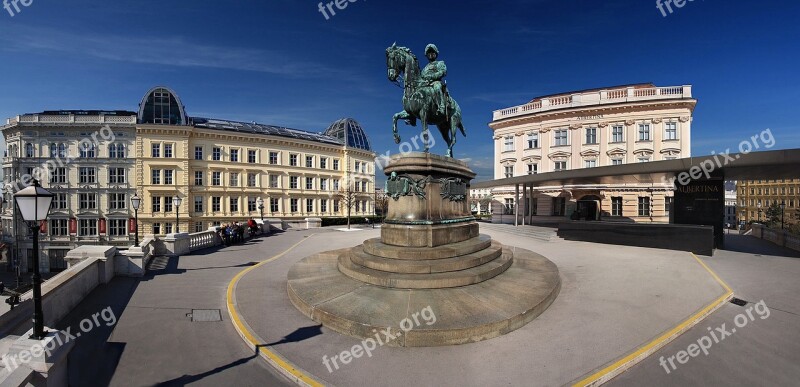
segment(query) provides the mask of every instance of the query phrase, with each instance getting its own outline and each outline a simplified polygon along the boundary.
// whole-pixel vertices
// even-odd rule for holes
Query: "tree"
[[[336,196],[338,197],[342,205],[346,208],[347,216],[347,228],[350,229],[351,221],[351,210],[357,199],[357,192],[353,188],[352,184],[346,184],[345,187],[341,188]]]
[[[781,221],[782,213],[783,211],[777,201],[775,201],[767,208],[766,212],[767,226],[773,227]]]
[[[375,206],[376,212],[379,212],[380,217],[386,217],[386,213],[388,212],[388,203],[389,205],[388,197],[385,192],[379,191],[376,195],[376,201]]]
[[[487,213],[491,213],[491,204],[493,200],[493,196],[490,194],[479,199],[479,204],[481,208],[486,208]]]

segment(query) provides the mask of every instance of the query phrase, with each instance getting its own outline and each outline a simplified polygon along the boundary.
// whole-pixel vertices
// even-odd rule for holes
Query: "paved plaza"
[[[242,322],[253,332],[264,348],[297,368],[297,372],[325,383],[337,385],[561,385],[574,383],[605,368],[678,325],[726,293],[724,287],[690,253],[557,240],[547,241],[541,229],[482,224],[480,231],[503,243],[536,251],[558,264],[562,279],[562,291],[548,310],[528,325],[505,336],[478,343],[445,347],[416,348],[378,347],[371,354],[331,368],[331,373],[323,362],[362,342],[333,332],[306,318],[290,304],[286,292],[286,275],[292,264],[313,253],[352,246],[380,234],[377,228],[344,233],[333,228],[286,232],[253,240],[241,245],[207,250],[179,258],[158,258],[143,281],[118,277],[95,291],[60,324],[65,328],[110,305],[119,319],[114,327],[101,327],[79,338],[70,360],[70,380],[72,385],[220,385],[289,385],[293,384],[247,346],[237,332],[227,312],[226,291],[233,278],[256,263],[286,253],[241,275],[235,290],[236,307]],[[707,333],[706,328],[733,324],[734,317],[745,308],[728,303],[662,349],[611,381],[612,385],[641,385],[643,379],[659,385],[747,382],[752,385],[785,384],[798,377],[800,305],[796,298],[800,265],[797,255],[750,237],[730,235],[727,250],[702,259],[742,299],[753,302],[764,300],[772,312],[768,319],[757,319],[748,326],[709,350],[709,355],[697,357],[667,374],[657,359],[673,355]],[[218,316],[220,321],[192,321],[196,318]]]

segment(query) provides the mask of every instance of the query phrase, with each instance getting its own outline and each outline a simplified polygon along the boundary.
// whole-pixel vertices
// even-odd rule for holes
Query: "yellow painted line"
[[[729,300],[733,296],[733,292],[729,286],[701,260],[696,255],[692,253],[692,255],[703,268],[710,273],[713,278],[725,289],[726,293],[672,329],[668,331],[639,349],[592,375],[574,384],[573,387],[594,386],[598,386],[608,381],[644,359],[648,356],[664,346],[689,329],[697,324]]]
[[[258,350],[259,354],[269,363],[286,376],[301,385],[312,386],[323,386],[323,384],[308,373],[297,367],[277,353],[264,346],[261,339],[251,330],[247,324],[240,316],[236,307],[235,292],[236,287],[240,279],[249,272],[261,266],[278,259],[314,235],[312,234],[298,242],[284,251],[251,267],[244,270],[235,276],[230,282],[227,289],[227,308],[232,321],[237,331],[250,347]]]

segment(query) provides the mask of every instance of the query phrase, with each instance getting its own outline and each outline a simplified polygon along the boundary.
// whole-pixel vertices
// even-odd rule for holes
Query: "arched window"
[[[117,152],[118,158],[125,158],[126,156],[126,151],[125,144],[117,144]]]
[[[140,104],[140,109],[138,117],[140,123],[145,124],[183,125],[187,124],[186,115],[182,104],[179,97],[173,92],[167,88],[163,87],[156,87],[149,91]]]
[[[58,145],[55,143],[51,143],[49,147],[50,153],[50,157],[53,158],[57,158],[59,153],[58,152]]]
[[[119,158],[117,159],[125,158],[125,145],[123,144],[110,144],[109,147],[109,158]]]
[[[36,157],[35,156],[34,147],[32,143],[26,143],[25,146],[25,157],[30,158]]]
[[[82,158],[95,158],[96,156],[96,148],[94,144],[92,144],[82,143],[79,147],[79,157]]]
[[[59,144],[58,145],[58,156],[61,158],[67,158],[67,148],[65,144],[63,143]]]

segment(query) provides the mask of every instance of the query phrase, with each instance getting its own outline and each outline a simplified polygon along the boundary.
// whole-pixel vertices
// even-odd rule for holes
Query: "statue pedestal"
[[[403,346],[430,346],[459,344],[489,339],[517,329],[541,314],[554,300],[561,286],[557,267],[544,257],[526,250],[506,247],[479,232],[479,225],[471,214],[469,206],[469,183],[476,175],[462,161],[424,153],[393,156],[385,170],[389,178],[386,185],[389,207],[380,238],[371,239],[356,247],[312,255],[294,265],[288,274],[288,293],[293,304],[308,317],[340,333],[362,338],[372,337],[380,329],[395,328],[401,333],[388,345]],[[435,315],[435,323],[415,325],[406,322],[424,309]]]

